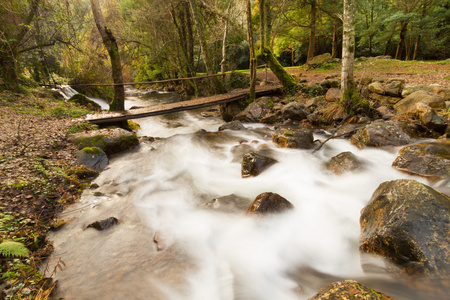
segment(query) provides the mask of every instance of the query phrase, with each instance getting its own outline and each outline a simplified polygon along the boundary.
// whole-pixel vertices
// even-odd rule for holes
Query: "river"
[[[307,299],[328,283],[340,279],[355,279],[398,299],[432,299],[421,295],[412,286],[404,285],[385,274],[366,274],[362,272],[358,247],[360,212],[381,182],[402,178],[412,178],[425,183],[424,179],[407,175],[391,168],[398,149],[389,152],[376,149],[359,150],[346,140],[340,139],[331,140],[319,151],[313,154],[311,150],[279,149],[271,141],[271,127],[259,124],[245,124],[247,131],[225,131],[220,134],[199,134],[200,129],[215,133],[223,121],[216,117],[203,117],[200,110],[136,120],[142,128],[137,135],[149,137],[134,150],[112,157],[109,165],[94,182],[100,186],[95,189],[86,189],[79,203],[69,207],[61,216],[69,222],[51,236],[55,247],[52,269],[59,256],[66,265],[63,271],[58,271],[55,278],[59,280],[57,296],[66,299],[237,299],[274,300]],[[296,208],[287,213],[261,217],[245,216],[245,209],[257,195],[264,192],[276,192],[291,202]],[[265,147],[279,161],[257,177],[241,178],[242,149],[255,149]],[[326,170],[324,163],[342,151],[350,151],[366,161],[366,170],[355,174],[336,175]],[[128,95],[126,107],[152,105],[167,101],[176,101],[176,94],[158,94]],[[115,216],[120,224],[104,231],[86,228],[89,223]],[[225,199],[220,197],[235,195]]]

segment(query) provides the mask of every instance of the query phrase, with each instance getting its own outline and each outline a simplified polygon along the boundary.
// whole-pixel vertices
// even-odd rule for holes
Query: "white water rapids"
[[[398,299],[414,299],[415,292],[384,275],[364,274],[361,269],[358,247],[360,212],[380,183],[400,178],[412,178],[424,182],[424,180],[401,173],[390,167],[397,153],[374,149],[359,150],[346,140],[332,139],[319,151],[313,154],[308,150],[280,149],[271,142],[271,128],[256,124],[247,124],[248,131],[230,131],[198,137],[194,133],[202,129],[215,133],[224,121],[216,117],[205,118],[198,111],[136,120],[142,127],[138,135],[156,137],[156,141],[143,143],[135,150],[113,157],[109,165],[95,181],[100,188],[84,191],[81,202],[69,207],[61,216],[70,222],[52,236],[55,248],[55,257],[61,257],[67,267],[62,271],[58,271],[56,277],[59,281],[57,296],[66,299],[196,299],[229,300],[233,299],[278,300],[305,299],[314,295],[322,287],[335,280],[355,279]],[[255,178],[241,178],[241,154],[235,155],[239,143],[255,149],[265,144],[279,162]],[[251,217],[244,214],[246,207],[262,192],[276,192],[296,206],[291,212],[263,217]],[[338,176],[325,169],[324,162],[344,151],[350,151],[367,161],[367,171]],[[87,227],[89,223],[115,216],[120,224],[102,232]],[[129,97],[128,102],[134,105],[153,105],[162,100],[151,96]],[[212,200],[229,195],[239,196],[235,204]]]

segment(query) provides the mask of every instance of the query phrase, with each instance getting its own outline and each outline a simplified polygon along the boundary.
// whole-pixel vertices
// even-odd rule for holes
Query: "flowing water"
[[[391,165],[397,153],[374,149],[359,150],[345,140],[331,140],[319,151],[313,154],[308,150],[279,149],[271,141],[271,128],[257,124],[246,124],[247,131],[215,133],[224,121],[215,117],[202,117],[199,111],[194,111],[136,120],[143,127],[137,134],[156,138],[146,140],[137,149],[111,158],[110,164],[95,181],[100,188],[84,191],[81,202],[69,207],[62,216],[68,223],[54,235],[55,255],[66,263],[65,270],[56,272],[59,283],[58,296],[70,299],[236,299],[274,300],[307,299],[328,283],[340,279],[355,279],[400,299],[422,298],[415,289],[385,275],[362,273],[358,245],[360,212],[380,183],[400,178],[412,178],[424,182],[421,178],[408,176],[393,169]],[[251,217],[244,214],[246,208],[256,196],[264,192],[276,192],[291,202],[296,208],[287,213],[261,217]],[[242,152],[263,147],[279,162],[256,177],[241,179]],[[323,163],[343,151],[350,151],[366,161],[366,171],[338,176],[326,170]],[[146,94],[127,98],[127,107],[158,104],[165,101],[176,101],[176,94]],[[87,227],[91,222],[115,216],[119,221],[118,225],[102,232]],[[212,133],[198,132],[202,129]]]

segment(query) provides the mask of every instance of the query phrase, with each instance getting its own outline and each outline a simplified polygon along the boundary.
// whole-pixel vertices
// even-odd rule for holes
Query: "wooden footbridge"
[[[249,89],[242,89],[223,94],[172,103],[146,107],[118,112],[111,112],[87,115],[87,121],[93,124],[98,124],[113,123],[127,120],[159,115],[207,107],[239,100],[246,100],[249,96]],[[267,86],[260,86],[256,87],[256,96],[258,97],[276,94],[282,92],[282,88],[281,85],[269,85]]]

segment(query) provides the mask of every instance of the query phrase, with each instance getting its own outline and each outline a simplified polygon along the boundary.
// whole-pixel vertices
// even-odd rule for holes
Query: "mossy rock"
[[[392,300],[394,299],[381,293],[373,290],[353,280],[345,280],[343,281],[335,282],[330,284],[323,288],[314,296],[308,299],[311,300],[350,300],[354,299],[375,300]]]
[[[401,179],[382,183],[373,194],[371,199],[361,212],[360,222],[361,232],[359,243],[360,254],[373,254],[381,256],[391,263],[386,266],[389,272],[400,275],[419,276],[424,276],[432,278],[449,278],[450,274],[450,198],[428,186],[413,180]],[[363,264],[363,270],[370,270],[371,265]]]
[[[75,103],[81,106],[83,106],[95,111],[99,111],[101,110],[101,106],[95,102],[87,98],[85,95],[81,94],[74,94],[68,101],[68,102]]]
[[[126,130],[119,128],[111,128],[105,129],[83,133],[74,134],[69,137],[69,140],[73,143],[80,149],[92,147],[96,147],[102,149],[107,155],[112,154],[124,151],[132,148],[138,145],[139,141],[136,134]]]
[[[407,133],[407,128],[402,123],[394,121],[388,121],[378,120],[358,130],[351,138],[351,143],[361,149],[367,147],[375,147],[398,146],[405,145],[412,142],[411,136]]]

